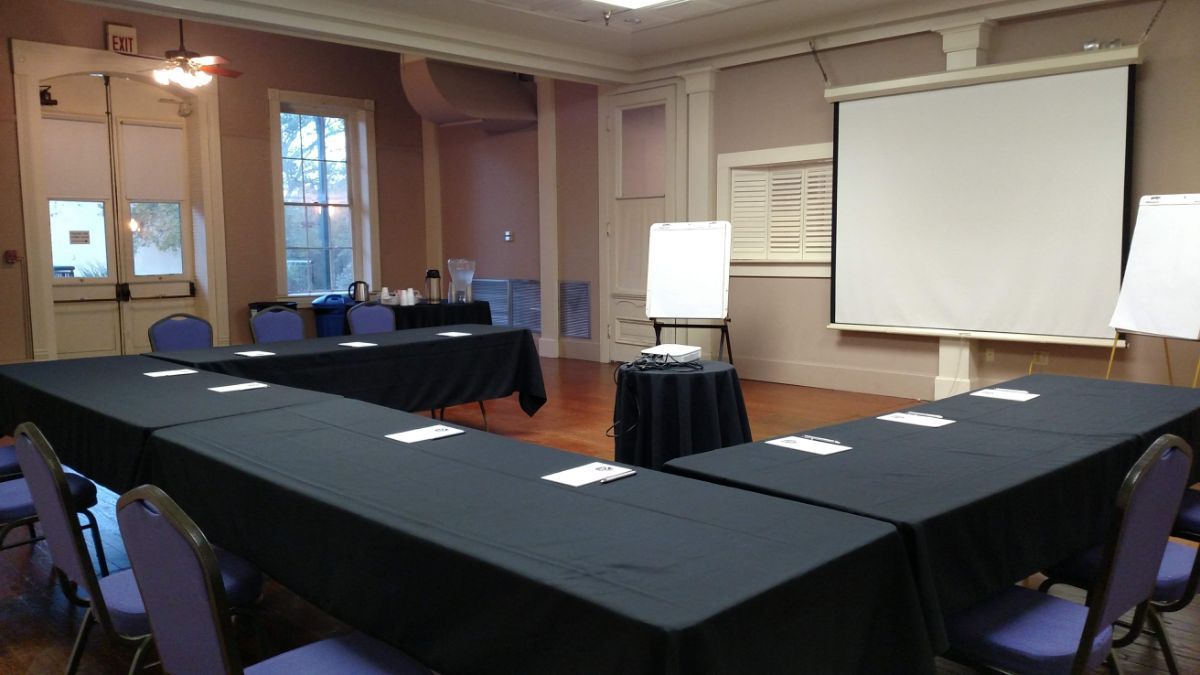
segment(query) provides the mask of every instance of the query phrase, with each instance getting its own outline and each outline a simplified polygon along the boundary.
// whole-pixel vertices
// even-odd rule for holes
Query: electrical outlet
[[[1033,363],[1036,365],[1048,365],[1049,357],[1049,351],[1035,351],[1033,355]]]
[[[506,229],[503,233],[503,240],[506,242],[511,242],[513,239],[512,231]]]
[[[991,348],[987,348],[984,352],[984,361],[987,363],[993,363],[995,360],[995,351]]]

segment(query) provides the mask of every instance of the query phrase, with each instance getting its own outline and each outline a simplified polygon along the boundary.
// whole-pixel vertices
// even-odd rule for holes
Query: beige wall
[[[387,283],[413,277],[422,265],[424,242],[420,123],[399,88],[398,57],[394,54],[189,21],[185,28],[189,48],[224,55],[243,76],[219,81],[223,186],[225,208],[231,341],[249,342],[247,302],[275,298],[274,242],[267,91],[271,88],[374,100],[383,280]],[[139,50],[146,54],[158,54],[177,46],[177,25],[174,19],[55,0],[6,0],[0,4],[0,36],[6,45],[0,54],[0,158],[0,217],[0,249],[14,248],[25,252],[16,161],[15,113],[8,39],[12,38],[102,49],[105,22],[128,23],[138,28]],[[22,268],[0,263],[0,313],[8,319],[0,337],[0,362],[26,358],[28,350],[20,317],[26,317]]]
[[[502,133],[487,133],[477,123],[442,127],[438,130],[440,147],[443,249],[446,258],[462,257],[477,260],[476,277],[486,279],[497,278],[540,279],[539,255],[537,127]],[[513,241],[503,241],[504,230],[513,232]]]
[[[587,281],[590,285],[592,312],[591,320],[593,343],[602,335],[598,321],[599,308],[598,215],[599,204],[598,185],[598,124],[597,87],[590,85],[559,81],[555,87],[557,139],[559,246],[560,251],[559,268],[560,279],[564,281]]]
[[[930,398],[937,369],[938,341],[931,338],[855,334],[826,330],[830,312],[828,279],[734,278],[730,298],[734,350],[744,377]],[[1200,106],[1200,55],[1194,37],[1200,29],[1200,2],[1169,3],[1144,48],[1145,64],[1137,71],[1134,143],[1133,199],[1143,194],[1194,192],[1200,189],[1200,129],[1195,112]],[[727,69],[720,73],[716,95],[716,149],[722,153],[833,140],[832,106],[822,101],[823,82],[811,55]],[[1136,42],[1159,3],[1142,2],[1001,24],[995,31],[990,62],[1002,62],[1078,51],[1086,38],[1121,37],[1127,44]],[[945,69],[940,36],[925,34],[823,52],[822,60],[834,86],[893,78]],[[979,347],[994,349],[995,362],[978,364],[985,383],[1025,374],[1034,349],[1050,352],[1047,372],[1104,376],[1108,349],[987,342]],[[1129,350],[1119,353],[1113,377],[1154,382],[1167,381],[1161,339],[1132,336]],[[1189,382],[1200,348],[1194,343],[1171,341],[1175,380]]]

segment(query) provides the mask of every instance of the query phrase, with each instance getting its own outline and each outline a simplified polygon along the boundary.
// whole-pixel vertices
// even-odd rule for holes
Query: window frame
[[[289,294],[287,273],[280,114],[286,112],[327,117],[340,117],[346,119],[347,153],[347,195],[350,208],[354,267],[354,278],[368,281],[374,288],[380,285],[380,260],[374,120],[374,102],[369,99],[360,99],[268,89],[275,234],[276,284],[277,299],[297,301],[301,306],[310,306],[312,299],[329,292],[338,292],[342,289],[311,293]]]
[[[833,161],[834,144],[830,142],[717,154],[717,218],[723,220],[731,220],[732,184],[733,169],[771,169],[793,164]],[[772,277],[827,278],[831,276],[832,262],[778,261],[731,261],[730,275],[737,277]]]

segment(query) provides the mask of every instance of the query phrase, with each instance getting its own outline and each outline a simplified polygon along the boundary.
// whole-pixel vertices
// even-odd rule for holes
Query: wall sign
[[[118,53],[136,55],[137,53],[137,32],[135,27],[126,25],[106,23],[106,46],[107,50]]]
[[[79,230],[73,230],[69,232],[69,243],[73,245],[77,244],[84,245],[90,245],[90,230],[77,231]]]

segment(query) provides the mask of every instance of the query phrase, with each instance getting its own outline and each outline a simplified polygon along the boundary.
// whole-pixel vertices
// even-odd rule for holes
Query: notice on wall
[[[90,230],[71,230],[69,233],[69,243],[73,245],[90,245]]]

